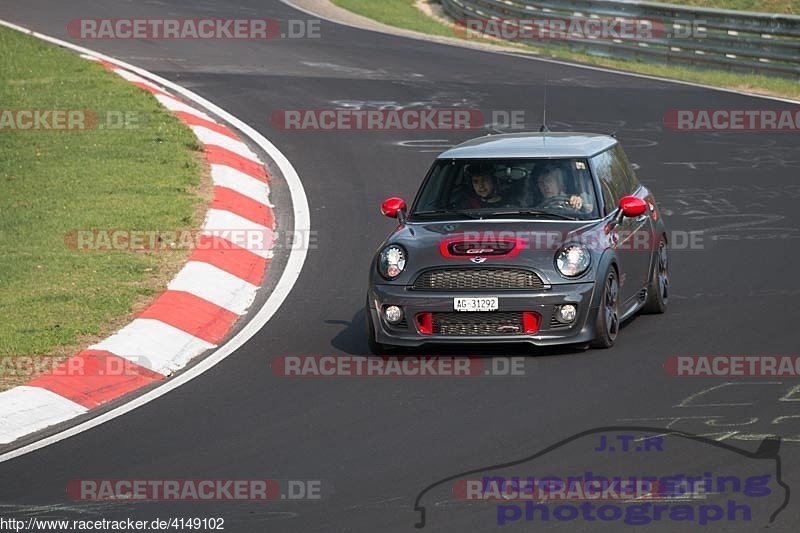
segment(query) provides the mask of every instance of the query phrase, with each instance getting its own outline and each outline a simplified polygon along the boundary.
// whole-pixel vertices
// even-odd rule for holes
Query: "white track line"
[[[0,463],[18,457],[86,431],[125,414],[162,396],[197,377],[223,360],[243,345],[267,323],[285,300],[299,277],[307,255],[307,249],[292,247],[287,264],[276,286],[265,303],[245,326],[235,336],[213,353],[185,372],[154,389],[110,411],[53,435],[0,455]],[[99,58],[131,71],[174,92],[202,107],[237,129],[265,151],[278,167],[286,180],[292,198],[295,231],[311,232],[310,217],[308,203],[302,183],[295,169],[284,155],[269,141],[253,128],[226,111],[193,92],[148,71],[82,47],[0,20],[1,25],[27,33],[41,39],[72,50]]]

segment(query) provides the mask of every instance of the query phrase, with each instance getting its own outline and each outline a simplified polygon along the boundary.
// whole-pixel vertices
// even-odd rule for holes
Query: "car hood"
[[[593,256],[591,269],[578,279],[566,279],[555,270],[554,257],[556,252],[564,242],[580,239],[584,241],[601,242],[605,235],[603,221],[503,220],[469,220],[465,221],[431,222],[427,223],[417,222],[399,225],[382,247],[391,244],[398,244],[404,247],[408,253],[407,263],[403,273],[391,283],[411,285],[421,270],[442,267],[493,267],[512,266],[528,268],[537,271],[546,283],[556,284],[592,281],[591,273],[605,246],[589,246]],[[462,256],[449,256],[442,250],[451,242],[462,240],[473,242],[488,242],[494,240],[518,240],[518,250],[505,256],[475,253]],[[474,257],[484,257],[484,261],[480,263],[473,262]],[[377,276],[376,283],[387,283]]]

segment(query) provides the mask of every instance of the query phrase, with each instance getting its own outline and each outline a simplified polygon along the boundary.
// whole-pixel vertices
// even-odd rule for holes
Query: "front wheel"
[[[603,285],[602,294],[595,324],[595,338],[592,342],[592,348],[609,348],[613,346],[619,331],[619,285],[617,273],[612,265],[607,272]]]
[[[669,292],[668,263],[668,248],[666,240],[662,235],[659,245],[657,256],[650,277],[647,290],[647,299],[641,311],[646,314],[660,314],[665,312],[667,307]]]

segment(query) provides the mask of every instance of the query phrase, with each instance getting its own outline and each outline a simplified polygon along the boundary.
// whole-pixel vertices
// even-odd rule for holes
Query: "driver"
[[[538,207],[567,207],[580,212],[590,212],[593,208],[591,203],[585,195],[567,195],[563,190],[564,172],[562,168],[558,167],[550,167],[538,176],[537,184],[542,196],[542,200]]]

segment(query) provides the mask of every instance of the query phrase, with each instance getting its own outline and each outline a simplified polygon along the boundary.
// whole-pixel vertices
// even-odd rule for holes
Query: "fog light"
[[[571,304],[567,304],[561,306],[558,311],[558,320],[563,323],[569,323],[575,320],[577,312],[576,306]]]
[[[403,318],[403,313],[401,308],[395,305],[391,305],[386,307],[384,311],[384,315],[387,321],[391,324],[397,324],[401,322]]]

